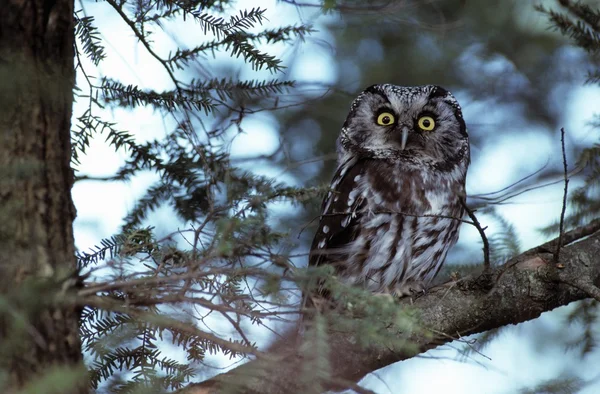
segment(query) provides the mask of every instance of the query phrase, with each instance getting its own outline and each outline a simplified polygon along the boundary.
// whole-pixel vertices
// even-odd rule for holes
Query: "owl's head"
[[[466,127],[459,104],[450,92],[438,86],[432,85],[405,87],[387,84],[370,86],[357,97],[352,104],[350,112],[344,124],[338,142],[339,160],[344,161],[353,156],[369,158],[399,160],[422,165],[431,165],[443,171],[449,171],[459,166],[466,168],[469,162],[469,145]]]

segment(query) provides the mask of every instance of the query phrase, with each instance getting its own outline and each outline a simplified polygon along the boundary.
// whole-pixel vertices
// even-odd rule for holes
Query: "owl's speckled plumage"
[[[433,85],[405,87],[387,84],[370,86],[354,100],[338,140],[338,167],[331,184],[331,190],[323,201],[321,220],[311,248],[310,265],[332,264],[341,281],[349,284],[363,286],[373,292],[393,294],[400,296],[422,291],[429,285],[440,269],[450,248],[457,242],[460,223],[463,213],[461,199],[465,197],[466,172],[470,161],[468,135],[459,104],[453,96],[443,88]],[[432,132],[419,128],[416,121],[422,116],[429,116],[436,121]],[[389,125],[379,125],[376,118],[383,112],[394,114],[394,123]],[[403,132],[405,145],[403,150],[402,141]]]

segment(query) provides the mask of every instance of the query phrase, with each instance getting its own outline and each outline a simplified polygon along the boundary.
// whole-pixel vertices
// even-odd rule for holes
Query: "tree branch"
[[[415,300],[403,299],[399,302],[400,306],[412,306],[420,311],[420,323],[429,331],[428,335],[421,330],[416,333],[394,333],[413,342],[416,346],[415,352],[398,351],[383,345],[366,348],[359,345],[357,339],[349,334],[333,334],[328,337],[329,344],[331,385],[324,389],[343,389],[339,382],[347,382],[346,388],[370,372],[396,362],[407,359],[452,340],[458,335],[464,336],[537,318],[542,313],[575,301],[599,296],[600,270],[600,220],[596,220],[587,225],[564,234],[558,269],[554,265],[554,254],[558,238],[532,249],[510,260],[504,265],[492,268],[488,274],[455,282],[450,282],[432,289],[424,296]],[[303,359],[295,349],[294,340],[288,338],[287,343],[282,346],[275,345],[271,356],[250,362],[199,384],[192,384],[181,392],[188,394],[213,393],[224,391],[225,387],[235,392],[276,394],[281,393],[300,392],[302,383],[299,378]]]
[[[460,201],[462,206],[478,231],[482,240],[483,248],[484,264],[484,268],[487,272],[491,267],[490,256],[489,242],[485,233],[487,226],[483,228],[474,213],[475,211],[470,209],[467,205],[465,199],[461,197]]]
[[[568,175],[568,166],[566,157],[564,136],[565,136],[564,128],[561,128],[561,141],[562,155],[564,171],[564,189],[562,206],[559,225],[559,235],[556,249],[555,254],[555,259],[556,263],[558,263],[560,252],[562,245],[562,239],[564,231],[564,221],[567,203],[568,189],[569,180]]]

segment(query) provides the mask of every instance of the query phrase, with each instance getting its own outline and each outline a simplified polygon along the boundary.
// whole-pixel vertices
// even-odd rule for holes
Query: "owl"
[[[328,193],[324,199],[320,221],[309,255],[309,266],[331,264],[338,278],[346,284],[360,286],[372,292],[401,297],[425,291],[440,270],[450,248],[457,242],[459,229],[464,210],[461,200],[465,198],[466,173],[470,162],[469,139],[459,104],[450,92],[438,86],[431,85],[411,87],[381,84],[368,87],[353,102],[338,139],[338,165]]]

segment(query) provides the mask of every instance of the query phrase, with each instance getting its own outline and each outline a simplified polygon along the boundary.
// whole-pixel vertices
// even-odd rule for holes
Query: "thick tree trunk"
[[[0,392],[11,392],[36,382],[49,389],[49,384],[60,384],[60,392],[87,392],[78,331],[78,310],[62,307],[61,302],[75,286],[76,268],[72,227],[75,212],[70,195],[73,179],[70,163],[70,124],[74,75],[74,51],[73,0],[8,0],[2,4],[0,15],[0,370]]]

